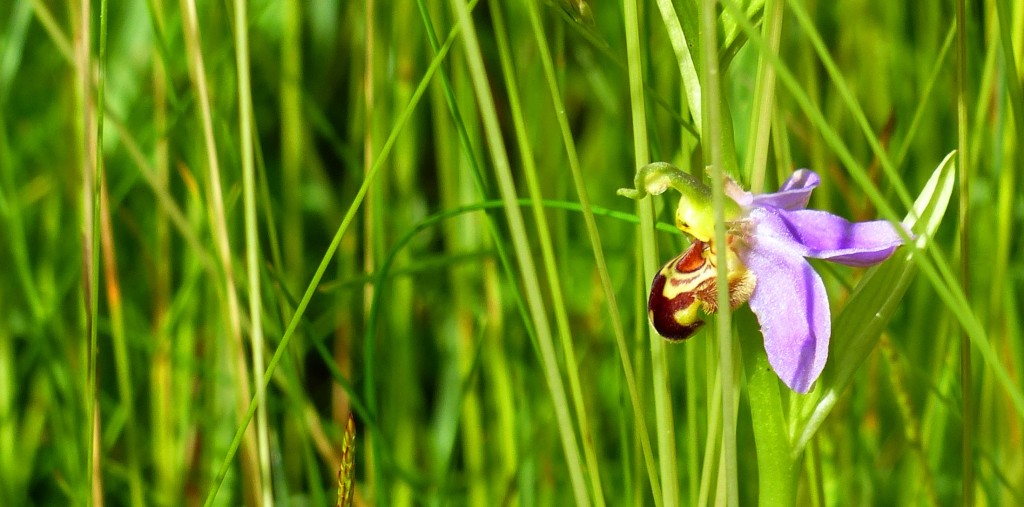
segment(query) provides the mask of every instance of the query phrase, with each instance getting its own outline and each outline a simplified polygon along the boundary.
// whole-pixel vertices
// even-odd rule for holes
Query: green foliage
[[[1024,501],[1022,287],[1021,115],[1021,1],[954,2],[922,9],[914,3],[777,0],[438,2],[424,1],[46,2],[0,2],[0,462],[0,498],[5,505],[332,505],[678,505],[795,503],[801,505],[1018,504]],[[834,312],[831,356],[819,383],[807,396],[788,392],[766,366],[756,322],[746,309],[677,346],[663,343],[647,325],[646,302],[653,271],[686,246],[674,223],[676,197],[653,196],[636,202],[615,195],[651,162],[668,162],[699,178],[721,169],[755,191],[772,190],[795,168],[810,167],[823,177],[811,205],[853,219],[908,219],[918,237],[885,264],[868,270],[820,266]],[[724,211],[720,186],[706,179],[714,205],[701,218]]]

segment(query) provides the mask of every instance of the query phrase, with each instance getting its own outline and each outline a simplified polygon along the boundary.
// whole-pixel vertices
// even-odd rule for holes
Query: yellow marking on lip
[[[694,303],[683,309],[678,310],[671,316],[675,321],[681,325],[686,326],[690,326],[699,320],[698,309],[701,306],[699,302],[695,300]]]
[[[703,291],[708,283],[714,283],[717,273],[714,262],[707,255],[708,251],[704,249],[703,245],[695,243],[692,247],[682,254],[674,258],[662,268],[661,274],[667,279],[663,289],[663,296],[671,300],[684,293],[697,292]],[[682,271],[677,267],[684,262],[695,265],[694,269],[687,271]],[[692,251],[697,248],[700,251]]]

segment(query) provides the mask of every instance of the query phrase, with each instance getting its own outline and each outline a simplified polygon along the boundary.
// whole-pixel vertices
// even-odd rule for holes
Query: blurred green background
[[[709,3],[696,0],[470,2],[426,0],[171,2],[13,0],[0,4],[0,499],[6,505],[335,505],[349,468],[355,505],[752,505],[781,490],[801,505],[1008,505],[1024,503],[1021,362],[1022,221],[1020,123],[1024,117],[1024,2],[722,1],[713,49],[698,17]],[[687,240],[671,227],[675,200],[667,195],[638,203],[616,195],[648,161],[665,161],[702,175],[714,142],[724,155],[723,168],[745,186],[772,191],[797,167],[810,167],[823,177],[810,205],[850,218],[901,220],[939,164],[955,149],[955,189],[934,238],[875,275],[816,263],[830,293],[835,332],[829,367],[815,391],[802,397],[769,378],[782,459],[756,440],[765,399],[747,389],[761,337],[746,306],[734,311],[734,376],[721,381],[716,320],[684,344],[665,344],[647,327],[646,306],[651,270],[683,250]],[[721,87],[706,85],[703,47],[718,55]],[[781,466],[791,488],[760,484]],[[354,443],[345,446],[349,416],[354,420]],[[737,405],[722,409],[723,384]],[[859,283],[871,296],[849,298]]]

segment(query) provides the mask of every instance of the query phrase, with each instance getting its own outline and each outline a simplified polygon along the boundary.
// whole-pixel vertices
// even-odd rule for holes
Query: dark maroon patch
[[[690,337],[703,325],[703,321],[697,320],[692,324],[686,325],[680,324],[674,317],[675,313],[692,305],[695,301],[694,294],[690,292],[683,292],[671,299],[664,296],[664,289],[666,282],[666,278],[660,270],[653,280],[648,305],[650,321],[658,333],[665,338],[672,341],[683,340]]]

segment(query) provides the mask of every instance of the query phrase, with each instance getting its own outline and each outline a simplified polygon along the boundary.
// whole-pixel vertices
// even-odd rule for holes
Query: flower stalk
[[[770,365],[764,348],[750,337],[756,336],[756,331],[749,319],[741,316],[737,320],[742,343],[742,351],[755,445],[757,454],[759,504],[763,506],[795,505],[795,484],[796,462],[791,456],[791,442],[787,429],[786,419],[777,378]]]

